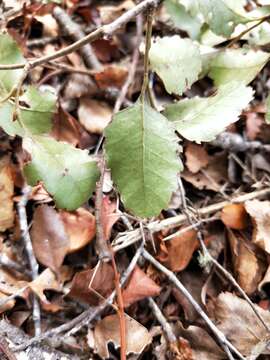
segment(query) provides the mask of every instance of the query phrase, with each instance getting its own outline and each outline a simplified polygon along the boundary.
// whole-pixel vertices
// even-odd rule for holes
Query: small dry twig
[[[26,206],[28,201],[28,199],[31,193],[31,187],[29,186],[24,187],[22,192],[22,196],[18,204],[18,213],[21,232],[21,235],[24,242],[27,255],[30,267],[32,280],[36,279],[39,274],[39,266],[35,257],[30,236],[28,226],[26,210]],[[41,320],[40,307],[39,302],[37,296],[33,293],[33,318],[35,329],[35,336],[39,335],[41,332]]]

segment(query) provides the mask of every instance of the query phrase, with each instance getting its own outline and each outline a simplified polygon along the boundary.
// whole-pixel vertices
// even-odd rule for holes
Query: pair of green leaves
[[[6,133],[12,136],[18,135],[22,137],[24,146],[31,155],[32,161],[25,168],[25,174],[29,183],[34,186],[38,181],[42,181],[48,192],[54,197],[57,206],[63,208],[71,210],[76,209],[90,197],[95,187],[99,172],[95,161],[88,155],[87,151],[77,149],[67,143],[59,142],[48,136],[52,126],[52,116],[55,110],[56,98],[54,94],[48,91],[42,92],[31,86],[28,86],[26,91],[20,98],[20,106],[18,114],[18,118],[15,122],[13,118],[14,108],[14,101],[9,100],[0,102],[0,125]],[[17,45],[9,35],[0,35],[0,64],[12,64],[26,62]],[[15,88],[22,74],[22,70],[0,71],[0,97],[4,99],[11,90]]]

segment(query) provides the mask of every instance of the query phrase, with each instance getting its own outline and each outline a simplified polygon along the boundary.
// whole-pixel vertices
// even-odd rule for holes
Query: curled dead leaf
[[[232,229],[238,230],[242,230],[246,228],[248,224],[248,217],[247,213],[243,204],[230,204],[225,206],[222,210],[221,215],[221,219],[224,224],[228,227]]]
[[[70,292],[69,291],[68,296],[80,301],[89,305],[95,306],[97,305],[110,295],[114,288],[114,274],[112,266],[110,264],[103,262],[99,262],[95,268],[91,269],[84,270],[76,273],[72,281]]]
[[[170,240],[161,243],[163,250],[162,254],[160,251],[158,258],[164,263],[173,271],[180,271],[184,270],[189,263],[191,259],[194,252],[199,246],[197,238],[197,234],[195,230],[189,230],[180,235],[177,236]]]
[[[60,211],[60,217],[62,220],[67,234],[69,239],[69,246],[68,253],[72,253],[78,251],[86,245],[90,243],[94,238],[96,233],[96,229],[95,218],[89,211],[83,208],[80,208],[75,211]]]
[[[238,235],[232,231],[228,229],[228,236],[230,244],[234,269],[238,283],[249,296],[256,291],[259,283],[260,282],[265,271],[265,265],[258,253],[258,248],[253,244],[246,241]]]
[[[34,253],[39,262],[48,267],[57,273],[69,249],[69,239],[65,230],[65,228],[60,216],[53,208],[47,205],[43,205],[36,208],[33,218],[33,225],[31,229],[31,238],[32,240]]]

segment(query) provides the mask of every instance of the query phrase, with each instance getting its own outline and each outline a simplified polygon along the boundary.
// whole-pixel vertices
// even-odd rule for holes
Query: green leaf
[[[70,210],[76,209],[88,200],[95,188],[95,185],[99,174],[96,163],[88,155],[88,151],[77,149],[66,143],[62,142],[58,142],[52,138],[45,136],[36,136],[35,138],[24,138],[24,147],[32,155],[32,162],[26,165],[24,171],[30,185],[34,185],[39,181],[43,182],[46,189],[53,197],[58,207]]]
[[[27,107],[20,107],[19,116],[20,121],[13,121],[14,103],[10,101],[0,104],[0,125],[4,130],[7,133],[12,136],[17,135],[22,136],[26,136],[31,134],[35,135],[47,133],[51,130],[52,123],[51,119],[55,108],[56,96],[49,91],[41,92],[33,87],[29,86],[24,94],[20,99],[23,103],[27,104]]]
[[[0,34],[0,65],[12,64],[25,63],[25,60],[21,53],[21,52],[17,44],[12,38],[12,37],[7,34]],[[14,85],[18,82],[19,79],[22,74],[23,69],[19,69],[15,70],[0,70],[0,93],[2,97],[12,89]]]
[[[256,76],[265,65],[268,60],[270,55],[268,53],[261,51],[256,51],[248,49],[228,49],[219,53],[218,53],[211,63],[209,76],[213,79],[216,85],[220,85],[222,84],[229,83],[232,81],[242,82],[246,84],[250,83]]]
[[[253,91],[251,87],[247,87],[240,83],[233,82],[233,83],[224,85],[219,88],[217,94],[214,96],[206,98],[202,98],[196,97],[192,99],[183,100],[175,104],[169,105],[165,110],[164,115],[170,120],[174,122],[177,130],[181,135],[189,140],[198,142],[199,143],[203,141],[211,141],[229,125],[237,120],[242,111],[253,98]]]
[[[198,78],[202,65],[199,49],[190,39],[181,39],[177,34],[176,36],[159,38],[153,43],[149,53],[150,64],[152,68],[159,76],[162,80],[168,93],[174,93],[180,95],[195,82]]]
[[[246,23],[252,20],[247,17],[247,15],[245,12],[241,3],[237,0],[198,0],[200,10],[204,16],[207,23],[208,23],[211,30],[218,35],[222,35],[226,37],[230,37],[234,30],[237,24]]]
[[[270,124],[270,94],[269,94],[266,100],[266,111],[265,120],[267,124]]]
[[[187,32],[190,37],[194,39],[198,37],[199,36],[202,23],[199,19],[190,15],[182,4],[180,4],[179,0],[166,0],[164,4],[167,12],[171,18],[174,25],[174,26]]]
[[[131,210],[137,215],[141,217],[148,217],[158,215],[162,209],[166,208],[170,199],[172,191],[176,190],[177,184],[177,174],[181,169],[181,165],[176,153],[177,149],[177,139],[171,126],[167,119],[148,105],[138,101],[135,105],[120,112],[115,115],[113,121],[105,130],[106,142],[106,153],[108,164],[112,172],[112,177],[118,187],[124,203],[127,208]]]

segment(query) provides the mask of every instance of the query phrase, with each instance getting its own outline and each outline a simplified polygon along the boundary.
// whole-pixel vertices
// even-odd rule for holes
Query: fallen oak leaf
[[[98,355],[104,359],[109,358],[108,344],[111,342],[113,343],[115,348],[120,348],[120,331],[119,316],[116,314],[107,316],[97,323],[94,329],[93,335],[94,339],[94,347],[95,351]],[[134,319],[125,314],[126,334],[126,354],[140,354],[143,352],[147,345],[151,343],[152,337],[146,328]]]
[[[124,307],[127,307],[134,303],[143,299],[147,297],[151,297],[159,295],[161,288],[148,276],[137,266],[136,266],[131,275],[128,284],[122,292],[123,301],[124,303]]]
[[[263,345],[260,343],[265,341],[264,348],[262,350],[262,354],[270,354],[270,350],[266,347],[269,334],[267,330],[262,325],[251,308],[247,301],[242,299],[231,293],[226,292],[219,295],[215,302],[214,313],[218,328],[222,331],[222,332],[242,354],[248,357],[258,345]],[[269,311],[264,310],[255,304],[254,306],[267,325],[270,326],[270,315]]]

